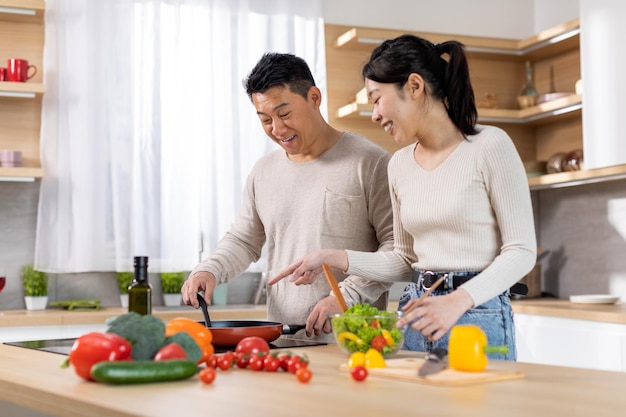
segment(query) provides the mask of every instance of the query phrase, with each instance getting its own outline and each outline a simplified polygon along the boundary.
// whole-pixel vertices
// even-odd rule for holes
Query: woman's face
[[[417,101],[408,83],[400,91],[395,84],[381,83],[369,79],[365,79],[365,85],[368,96],[373,105],[372,121],[379,124],[387,132],[393,137],[394,141],[401,145],[407,145],[417,140],[417,122],[419,119]]]

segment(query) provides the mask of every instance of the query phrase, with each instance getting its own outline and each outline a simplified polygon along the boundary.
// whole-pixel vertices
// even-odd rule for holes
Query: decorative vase
[[[43,310],[46,308],[48,300],[48,296],[25,296],[24,299],[25,299],[26,309],[29,310]]]
[[[163,295],[164,299],[164,302],[166,306],[180,306],[182,301],[182,295],[179,293],[172,294],[168,293],[164,293]]]
[[[121,306],[125,308],[128,308],[129,301],[128,300],[128,294],[120,294],[120,298]]]

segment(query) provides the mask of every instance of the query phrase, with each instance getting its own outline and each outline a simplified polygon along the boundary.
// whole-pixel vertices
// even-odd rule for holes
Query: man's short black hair
[[[289,53],[265,53],[252,70],[244,82],[244,87],[248,96],[251,98],[253,93],[263,93],[272,87],[281,86],[287,86],[294,93],[301,95],[306,99],[308,92],[312,86],[315,86],[315,82],[311,72],[305,60]]]

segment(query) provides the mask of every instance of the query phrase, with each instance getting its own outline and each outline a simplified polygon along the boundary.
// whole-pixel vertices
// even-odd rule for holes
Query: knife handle
[[[427,356],[427,358],[430,357],[434,359],[438,359],[440,361],[444,360],[447,356],[448,352],[445,348],[434,348]]]

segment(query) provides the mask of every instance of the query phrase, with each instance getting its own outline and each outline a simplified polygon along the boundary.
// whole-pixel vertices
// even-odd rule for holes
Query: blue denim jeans
[[[488,354],[488,358],[516,361],[516,350],[514,320],[508,291],[468,311],[455,324],[472,324],[481,327],[487,336],[488,344],[494,346],[504,345],[508,346],[508,355]],[[428,341],[426,337],[419,332],[407,327],[404,333],[404,342],[403,349],[407,350],[428,352],[437,347],[448,348],[449,331],[439,340],[435,342]],[[412,298],[419,298],[425,291],[418,289],[418,285],[410,282],[404,290],[400,300],[398,310],[401,311],[402,307]],[[448,292],[436,290],[429,296],[435,296],[447,293]]]

